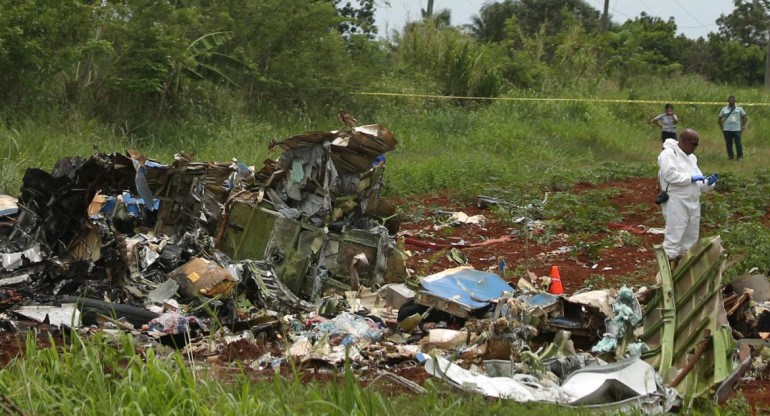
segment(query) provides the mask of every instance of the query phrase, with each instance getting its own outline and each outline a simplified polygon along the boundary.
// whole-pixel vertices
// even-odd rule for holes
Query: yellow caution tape
[[[607,103],[655,104],[665,104],[667,103],[681,105],[717,105],[722,106],[726,105],[726,101],[713,102],[707,101],[687,101],[665,100],[645,100],[623,99],[560,98],[515,97],[481,97],[459,96],[452,96],[421,94],[374,92],[355,92],[356,95],[401,97],[412,98],[442,99],[463,100],[509,101],[526,101],[559,102],[584,102]],[[758,106],[770,106],[770,103],[763,103],[740,103],[741,107]]]

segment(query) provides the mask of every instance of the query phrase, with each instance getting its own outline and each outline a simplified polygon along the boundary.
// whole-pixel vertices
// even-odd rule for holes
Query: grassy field
[[[720,172],[730,193],[708,202],[711,215],[703,221],[727,224],[725,242],[731,250],[764,253],[770,248],[770,232],[756,222],[730,223],[737,213],[752,218],[767,209],[766,194],[770,176],[761,161],[770,159],[770,144],[765,132],[770,131],[768,106],[748,105],[766,100],[764,91],[714,86],[688,76],[674,81],[647,80],[630,90],[619,91],[610,85],[588,85],[569,93],[520,91],[508,97],[597,99],[601,100],[662,100],[658,103],[585,101],[506,101],[457,103],[440,99],[356,96],[341,104],[363,124],[380,123],[392,131],[400,143],[389,155],[385,195],[413,195],[451,189],[461,198],[492,190],[506,189],[509,196],[524,199],[556,186],[582,181],[602,182],[620,176],[655,176],[661,134],[648,121],[661,112],[665,101],[716,102],[720,104],[674,104],[683,128],[695,128],[702,136],[697,153],[704,173]],[[115,343],[103,338],[85,342],[77,338],[61,352],[28,344],[26,354],[0,370],[0,392],[28,414],[266,414],[394,415],[515,414],[583,414],[587,412],[537,405],[525,405],[465,395],[433,383],[426,396],[391,396],[359,386],[350,372],[338,384],[303,384],[298,377],[255,382],[240,374],[223,381],[188,367],[183,356],[150,352],[138,354],[130,337]],[[235,158],[259,168],[268,154],[267,143],[309,130],[337,129],[336,109],[319,119],[296,116],[233,117],[227,120],[189,120],[183,123],[129,127],[107,126],[88,120],[50,120],[15,118],[0,125],[0,192],[17,196],[26,167],[49,169],[63,156],[89,156],[96,148],[108,153],[134,148],[159,161],[170,162],[177,151],[194,151],[200,160],[228,160]],[[745,162],[728,162],[715,117],[729,95],[735,95],[749,114],[749,126],[744,136]],[[727,409],[715,409],[707,405],[694,414],[745,414],[745,402],[737,401]]]
[[[534,101],[465,102],[459,105],[448,100],[425,98],[354,96],[343,106],[364,124],[379,123],[391,130],[399,141],[397,149],[388,155],[387,193],[403,195],[430,192],[437,189],[478,190],[486,187],[547,181],[550,176],[570,177],[605,162],[634,163],[644,165],[654,176],[656,157],[660,147],[659,131],[648,121],[662,111],[663,103],[633,103]],[[51,121],[24,119],[0,125],[0,192],[16,195],[26,167],[50,169],[58,158],[66,156],[89,156],[95,146],[107,153],[134,148],[162,162],[171,162],[174,152],[194,151],[200,160],[229,160],[233,158],[260,167],[267,154],[267,143],[309,130],[337,129],[336,109],[330,109],[329,114],[317,120],[285,115],[250,119],[240,116],[214,121],[199,119],[173,124],[139,126],[132,128],[109,126],[86,120]],[[679,129],[694,128],[701,133],[701,145],[696,153],[705,172],[750,172],[770,155],[770,143],[763,132],[770,131],[770,110],[765,106],[748,105],[749,126],[743,138],[746,160],[741,164],[728,162],[715,116],[730,94],[737,95],[739,105],[762,102],[766,98],[760,90],[739,90],[711,85],[696,78],[682,78],[669,86],[658,80],[645,83],[637,90],[616,91],[610,86],[574,92],[555,92],[551,95],[522,90],[508,97],[569,98],[595,100],[643,100],[715,102],[720,104],[676,104],[675,109],[681,120]]]
[[[394,395],[359,385],[358,375],[347,369],[336,382],[316,383],[302,383],[302,374],[298,372],[292,377],[277,376],[271,380],[254,380],[235,368],[226,376],[207,370],[191,369],[185,357],[177,352],[145,350],[139,347],[129,335],[116,338],[100,337],[85,340],[75,335],[70,343],[61,347],[39,348],[33,335],[28,337],[25,354],[0,370],[0,393],[4,399],[3,410],[10,403],[28,415],[255,415],[445,415],[483,414],[488,415],[589,415],[594,413],[579,409],[569,409],[543,404],[523,404],[510,401],[485,399],[480,396],[463,394],[447,386],[429,381],[425,395]],[[719,409],[707,404],[694,411],[694,415],[706,414],[743,415],[748,410],[744,400],[732,400],[728,408]]]

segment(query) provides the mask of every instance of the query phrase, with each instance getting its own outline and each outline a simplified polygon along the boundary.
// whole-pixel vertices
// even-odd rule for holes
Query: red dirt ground
[[[521,237],[486,246],[461,248],[462,252],[468,257],[470,265],[477,269],[497,272],[498,257],[504,258],[506,263],[506,278],[512,279],[511,283],[515,283],[521,275],[515,276],[514,271],[527,269],[540,277],[549,275],[553,265],[558,267],[565,293],[569,294],[583,288],[589,278],[594,288],[618,288],[624,284],[636,287],[653,284],[657,270],[653,245],[662,243],[662,234],[634,234],[639,239],[641,244],[602,249],[597,259],[590,259],[584,255],[576,257],[568,252],[558,253],[556,249],[569,245],[566,234],[547,245],[541,246],[531,240],[527,242]],[[522,225],[508,224],[491,210],[478,208],[474,199],[465,201],[448,194],[438,196],[410,198],[398,204],[414,208],[418,205],[424,207],[427,219],[417,223],[403,223],[399,234],[426,242],[442,244],[464,242],[473,244],[510,235],[514,231],[521,231]],[[647,228],[664,226],[662,214],[659,207],[654,204],[653,200],[658,191],[657,180],[647,178],[635,178],[627,181],[611,182],[596,186],[585,184],[578,184],[573,187],[574,192],[579,193],[591,189],[617,188],[622,192],[611,201],[619,212],[631,212],[623,216],[622,225],[641,231],[640,225]],[[459,265],[449,260],[446,255],[449,249],[433,250],[406,244],[405,248],[413,254],[407,264],[419,277]],[[450,227],[436,231],[430,218],[437,216],[439,211],[461,211],[471,216],[481,214],[486,218],[485,226],[469,225]],[[619,230],[611,227],[608,232],[598,233],[592,236],[597,241],[617,235]]]
[[[736,389],[736,391],[732,397],[739,396],[744,396],[751,408],[757,410],[752,414],[766,414],[770,413],[770,380],[766,379],[757,379],[740,384]]]
[[[556,249],[569,244],[564,239],[542,246],[532,241],[527,245],[522,237],[486,246],[460,248],[474,268],[498,272],[498,256],[506,260],[506,277],[514,285],[520,276],[514,276],[513,270],[527,268],[539,277],[549,275],[552,266],[558,266],[565,293],[570,294],[590,284],[595,288],[619,288],[624,284],[634,288],[653,285],[658,268],[652,246],[663,242],[662,234],[635,234],[641,242],[637,245],[602,249],[597,260],[565,253],[554,254]],[[403,223],[399,234],[425,242],[441,244],[463,242],[472,244],[509,235],[515,230],[522,230],[520,225],[509,226],[491,210],[477,208],[475,197],[442,194],[426,197],[414,197],[399,201],[399,205],[412,208],[423,207],[426,219],[416,223]],[[621,193],[611,201],[623,217],[622,225],[639,229],[664,228],[664,220],[660,209],[653,201],[659,190],[656,178],[633,178],[625,181],[610,182],[600,185],[576,184],[571,191],[578,193],[593,189],[617,188]],[[407,264],[420,277],[459,265],[447,258],[448,249],[433,250],[405,244],[412,255]],[[734,396],[741,395],[747,399],[751,407],[761,413],[770,412],[770,369],[767,376],[750,381],[737,383]],[[461,211],[471,216],[481,214],[486,218],[485,226],[465,225],[436,231],[432,219],[439,215],[438,211],[448,212]],[[596,242],[618,233],[618,228],[610,228],[608,232],[598,233],[592,236]],[[702,227],[701,236],[714,232]]]

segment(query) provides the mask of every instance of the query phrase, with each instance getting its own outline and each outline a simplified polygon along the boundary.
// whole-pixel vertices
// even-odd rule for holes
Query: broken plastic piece
[[[18,201],[17,199],[5,194],[0,194],[0,216],[7,216],[16,214],[19,210],[17,205]]]
[[[389,284],[382,287],[378,292],[381,297],[385,299],[386,304],[391,307],[397,309],[401,307],[405,304],[413,300],[416,294],[413,290],[411,290],[404,282],[399,284]]]

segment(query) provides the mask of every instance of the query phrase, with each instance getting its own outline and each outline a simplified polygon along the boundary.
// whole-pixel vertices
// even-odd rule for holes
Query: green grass
[[[215,376],[213,371],[191,366],[184,356],[177,352],[140,348],[130,335],[122,335],[116,338],[101,336],[85,339],[73,334],[70,342],[60,347],[39,348],[34,334],[30,333],[26,341],[26,351],[23,356],[13,360],[0,371],[0,394],[27,414],[128,415],[366,415],[463,415],[472,414],[501,415],[514,414],[583,415],[596,414],[580,409],[569,409],[543,404],[525,404],[504,400],[494,400],[460,392],[432,379],[426,383],[427,393],[423,395],[395,395],[359,384],[359,376],[347,364],[336,381],[321,383],[304,383],[300,371],[289,377],[277,376],[270,380],[252,378],[235,363],[225,376]],[[744,401],[737,401],[721,413],[727,415],[746,410]],[[712,414],[715,409],[708,405],[693,414]]]
[[[486,400],[476,395],[466,395],[450,390],[438,383],[428,383],[428,394],[421,396],[392,395],[361,386],[358,375],[348,368],[335,382],[304,384],[300,372],[289,378],[277,376],[270,380],[254,380],[235,365],[227,377],[218,378],[206,370],[192,369],[180,353],[139,349],[130,336],[121,336],[117,340],[100,336],[87,340],[76,336],[58,352],[55,347],[38,348],[31,334],[27,341],[25,356],[12,361],[0,371],[0,393],[27,414],[128,415],[156,414],[161,415],[379,415],[428,414],[461,415],[482,411],[488,414],[511,414],[530,411],[540,413],[553,412],[566,415],[580,413],[545,405],[528,405],[505,401]]]
[[[663,104],[535,101],[500,101],[457,105],[445,100],[392,97],[353,96],[341,104],[364,124],[379,123],[391,130],[399,141],[397,149],[388,155],[386,195],[409,195],[444,189],[453,189],[461,193],[521,183],[542,182],[551,175],[570,177],[607,162],[632,163],[653,167],[660,147],[659,131],[648,122],[662,111]],[[237,115],[213,122],[204,117],[161,125],[150,120],[143,126],[107,126],[88,120],[25,119],[0,125],[0,192],[16,195],[25,169],[32,166],[50,169],[61,156],[90,156],[94,145],[106,153],[134,148],[162,162],[170,162],[177,151],[194,151],[200,160],[229,160],[235,158],[259,168],[267,155],[267,143],[309,130],[329,130],[339,128],[334,108],[315,119],[293,114],[271,114],[256,118]],[[747,160],[740,164],[727,162],[721,133],[715,120],[720,105],[676,105],[676,111],[682,119],[680,129],[691,127],[701,132],[701,145],[696,153],[705,172],[749,173],[770,157],[770,144],[761,132],[770,131],[770,109],[760,106],[746,107],[750,122],[743,141]],[[617,99],[717,101],[722,104],[730,93],[739,97],[738,104],[764,101],[763,92],[752,89],[741,90],[711,85],[696,77],[681,77],[674,80],[642,79],[628,90],[617,90],[609,81],[594,87],[561,92],[558,96],[591,99]],[[507,97],[553,97],[530,91],[512,91]]]
[[[655,177],[655,160],[660,148],[659,132],[648,121],[661,111],[662,104],[575,102],[512,102],[472,103],[462,106],[434,99],[366,97],[356,96],[341,104],[364,124],[380,123],[392,131],[400,143],[388,156],[385,195],[410,195],[450,189],[461,199],[481,193],[499,196],[516,205],[540,201],[545,191],[560,192],[577,182],[599,183],[638,176]],[[541,405],[525,405],[462,394],[432,381],[426,396],[391,396],[361,387],[347,374],[337,383],[302,384],[298,376],[255,382],[239,371],[227,380],[210,379],[205,371],[191,370],[182,355],[150,351],[140,354],[129,336],[116,343],[101,337],[86,341],[76,338],[60,352],[29,345],[26,355],[0,370],[0,391],[28,414],[379,414],[542,414],[578,414],[582,412]],[[194,151],[200,160],[229,160],[234,157],[259,169],[268,155],[267,142],[310,130],[338,129],[335,109],[315,120],[295,115],[234,116],[214,123],[203,118],[172,124],[153,124],[132,127],[109,126],[86,120],[17,119],[0,124],[0,192],[17,196],[25,168],[36,167],[48,170],[63,156],[89,156],[95,146],[107,153],[134,148],[159,161],[170,163],[176,151]],[[770,131],[770,110],[762,106],[746,107],[751,122],[744,136],[745,163],[728,162],[715,117],[721,105],[676,105],[682,128],[691,127],[702,133],[697,155],[704,173],[721,172],[720,190],[703,202],[703,222],[721,234],[729,257],[738,261],[724,274],[727,281],[758,266],[761,272],[770,271],[770,259],[761,255],[770,251],[770,230],[757,221],[770,207],[766,196],[770,175],[759,168],[770,156],[770,144],[762,132]],[[725,102],[727,95],[736,95],[739,103],[765,100],[763,91],[714,86],[692,76],[666,80],[640,79],[627,90],[618,90],[608,83],[584,86],[560,95],[579,98],[684,100]],[[596,211],[603,203],[571,213],[568,207],[585,203],[560,194],[551,198],[550,217],[563,226],[566,217],[576,232],[592,232],[594,225],[617,213]],[[737,401],[727,409],[704,408],[703,414],[745,414],[745,402]],[[539,96],[531,91],[517,91],[508,96]]]
[[[576,182],[599,183],[631,177],[656,177],[656,157],[660,150],[659,132],[648,121],[662,111],[663,104],[586,102],[518,101],[470,102],[463,105],[440,99],[367,96],[352,96],[340,105],[356,116],[361,124],[380,123],[392,131],[400,144],[387,157],[384,197],[401,196],[452,190],[455,198],[471,200],[477,193],[498,196],[517,204],[541,201],[544,192],[565,191]],[[0,125],[0,193],[18,195],[25,168],[32,167],[50,170],[57,160],[65,156],[90,156],[95,146],[108,153],[134,148],[159,161],[170,163],[176,151],[196,152],[198,160],[226,161],[234,158],[259,168],[266,157],[278,157],[279,152],[268,153],[267,143],[309,130],[331,130],[339,127],[334,108],[315,119],[299,114],[266,114],[253,118],[238,114],[214,122],[204,117],[166,124],[149,121],[143,126],[112,126],[75,118],[70,120],[17,118]],[[718,188],[730,193],[717,193],[703,203],[703,223],[721,232],[729,254],[743,260],[725,274],[728,280],[755,267],[764,272],[770,271],[770,260],[750,253],[752,247],[767,247],[767,227],[749,227],[743,224],[756,221],[770,209],[766,198],[770,176],[766,173],[756,173],[770,157],[770,143],[762,132],[770,131],[770,107],[748,105],[749,126],[744,136],[745,162],[728,161],[715,116],[729,94],[737,96],[739,104],[764,101],[764,91],[711,85],[699,78],[683,76],[669,79],[639,78],[626,90],[618,90],[609,80],[557,93],[559,97],[709,102],[718,104],[677,104],[675,108],[682,121],[680,129],[690,127],[700,131],[699,164],[706,175],[719,171],[721,177]],[[378,86],[396,92],[421,92],[416,86],[399,82],[396,74]],[[544,93],[526,90],[509,92],[507,97],[553,97]],[[580,212],[576,219],[590,222],[596,220],[591,212]],[[551,219],[574,215],[565,209],[551,214]],[[583,223],[575,229],[590,230]]]

